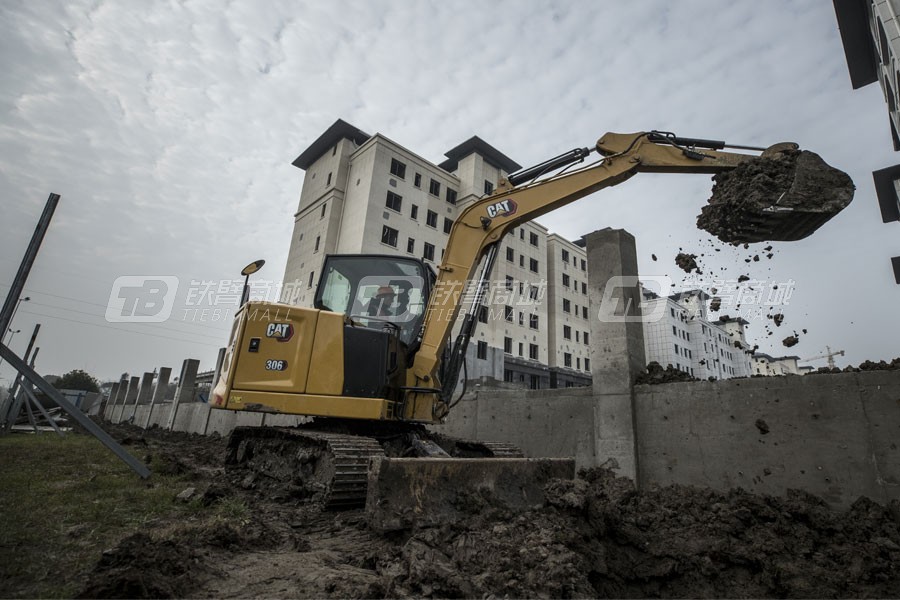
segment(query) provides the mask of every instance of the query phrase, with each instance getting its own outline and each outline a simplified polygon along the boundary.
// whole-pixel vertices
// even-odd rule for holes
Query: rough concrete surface
[[[817,154],[808,151],[790,150],[768,157],[760,157],[749,159],[732,170],[719,173],[713,177],[714,185],[711,198],[698,217],[697,226],[726,242],[737,243],[800,239],[807,236],[846,207],[852,201],[855,186],[847,174],[826,164]]]
[[[296,597],[300,598],[519,597],[893,597],[900,591],[900,505],[896,500],[884,507],[862,498],[845,511],[834,510],[812,495],[794,491],[781,499],[737,490],[725,492],[682,486],[667,486],[645,491],[601,468],[583,472],[579,479],[553,480],[545,487],[545,501],[539,508],[515,510],[488,496],[460,507],[465,516],[456,522],[433,525],[413,521],[407,529],[383,535],[369,528],[362,512],[326,513],[298,502],[281,503],[234,485],[216,465],[225,447],[222,439],[116,426],[112,432],[119,440],[140,445],[155,467],[170,463],[189,477],[197,498],[204,507],[239,500],[249,508],[242,521],[154,523],[108,550],[87,577],[80,597]]]

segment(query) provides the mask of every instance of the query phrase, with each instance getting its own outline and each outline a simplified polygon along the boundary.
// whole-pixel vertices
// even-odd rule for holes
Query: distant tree
[[[99,392],[98,381],[84,370],[76,369],[67,373],[52,384],[58,389],[84,390],[91,392]]]

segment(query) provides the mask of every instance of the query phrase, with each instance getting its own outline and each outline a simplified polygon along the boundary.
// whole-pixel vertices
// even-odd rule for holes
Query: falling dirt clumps
[[[799,339],[796,335],[792,335],[782,339],[782,343],[784,346],[789,348],[799,343]]]
[[[717,312],[720,310],[722,301],[720,297],[713,297],[710,303],[709,308],[710,312]]]
[[[675,382],[698,381],[698,379],[682,371],[675,368],[670,364],[664,369],[657,361],[652,361],[647,365],[646,372],[638,374],[635,380],[635,384],[658,384]]]
[[[729,243],[759,242],[769,240],[793,240],[805,237],[848,205],[853,197],[855,186],[847,174],[826,164],[817,154],[807,151],[787,150],[771,156],[750,158],[731,170],[713,175],[714,185],[709,203],[703,207],[697,219],[698,227]]]
[[[675,258],[676,265],[687,273],[694,271],[700,273],[696,260],[698,255],[681,252]]]

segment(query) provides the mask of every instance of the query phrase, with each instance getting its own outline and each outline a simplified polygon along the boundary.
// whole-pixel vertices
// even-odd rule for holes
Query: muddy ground
[[[114,426],[113,435],[146,456],[152,467],[175,468],[192,475],[195,501],[209,503],[242,501],[248,509],[237,522],[161,523],[126,539],[105,553],[88,578],[81,597],[741,597],[894,597],[900,594],[900,502],[883,507],[861,498],[846,512],[833,512],[818,498],[798,492],[782,498],[755,495],[739,490],[724,493],[678,486],[637,493],[629,482],[603,470],[590,470],[571,482],[556,480],[547,487],[547,505],[539,510],[511,511],[484,496],[467,495],[468,516],[460,523],[414,529],[382,536],[369,529],[361,512],[323,513],[312,506],[272,500],[241,489],[220,466],[225,440],[151,430],[145,433],[127,426]]]

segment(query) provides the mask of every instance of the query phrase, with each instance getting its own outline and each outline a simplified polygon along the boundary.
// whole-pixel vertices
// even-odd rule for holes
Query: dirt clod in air
[[[799,341],[798,336],[792,335],[783,339],[782,343],[784,346],[789,348],[797,344]]]
[[[740,275],[738,278],[738,283],[742,283],[742,282],[750,280],[750,277],[746,275]]]
[[[721,298],[717,297],[713,297],[710,303],[709,310],[712,312],[718,312],[721,307]]]
[[[657,256],[655,254],[651,254],[651,257],[654,262],[658,261],[657,260]]]
[[[697,256],[694,254],[689,254],[682,252],[675,257],[675,264],[687,273],[696,270],[699,275],[700,273],[696,260]]]
[[[754,424],[761,434],[765,434],[769,433],[770,429],[768,425],[765,421],[761,419],[757,419]]]
[[[784,315],[782,313],[778,313],[773,315],[772,314],[772,319],[775,324],[775,325],[780,327],[784,319]]]
[[[852,199],[855,187],[850,177],[844,172],[829,166],[817,154],[807,151],[787,150],[771,156],[750,158],[733,169],[713,176],[714,185],[709,203],[703,207],[697,221],[697,226],[723,241],[733,243],[759,242],[769,240],[796,240],[807,236],[848,205]]]

